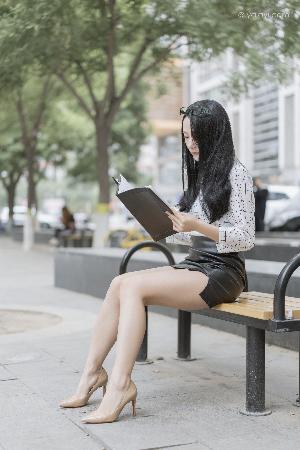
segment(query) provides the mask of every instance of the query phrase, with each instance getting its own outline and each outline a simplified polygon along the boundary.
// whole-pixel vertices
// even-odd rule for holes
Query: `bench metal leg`
[[[246,409],[240,411],[242,414],[259,416],[271,414],[272,410],[265,410],[265,330],[262,330],[249,326],[247,327],[246,346]]]
[[[177,355],[176,359],[187,361],[191,361],[197,358],[191,358],[191,318],[192,312],[186,311],[178,310],[178,336]]]
[[[300,331],[298,334],[298,362],[299,366],[298,371],[298,396],[295,403],[295,406],[299,407],[300,405]]]

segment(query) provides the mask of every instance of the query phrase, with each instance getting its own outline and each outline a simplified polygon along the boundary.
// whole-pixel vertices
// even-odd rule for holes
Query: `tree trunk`
[[[9,221],[10,219],[12,224],[13,214],[13,210],[15,202],[15,197],[16,185],[12,184],[11,185],[7,187],[7,196],[9,212]]]
[[[34,174],[34,148],[30,147],[26,150],[27,156],[27,166],[28,176],[27,197],[27,205],[29,210],[31,210],[35,204],[35,195]]]
[[[36,180],[35,180],[33,184],[33,204],[36,209],[37,212],[38,210],[38,206],[37,189],[37,184],[38,184]]]
[[[11,183],[9,186],[6,186],[7,196],[8,206],[9,210],[9,214],[7,228],[8,233],[10,233],[12,229],[13,223],[13,211],[15,203],[15,199],[16,185]]]
[[[27,190],[27,212],[24,225],[23,234],[23,249],[28,252],[33,247],[34,241],[35,222],[34,218],[32,214],[32,208],[36,205],[34,204],[35,198],[34,170],[35,146],[28,144],[26,149],[27,161],[27,179],[28,183]]]
[[[108,147],[111,128],[103,121],[97,120],[95,121],[96,141],[97,169],[97,177],[99,189],[98,200],[96,211],[94,215],[94,219],[96,226],[93,239],[93,247],[103,247],[109,230],[109,208],[110,196],[108,172],[109,170]]]
[[[100,203],[109,203],[110,199],[109,183],[108,172],[109,168],[108,149],[110,130],[105,123],[98,122],[95,123],[96,133],[96,142],[97,164],[97,175],[99,190],[98,198]]]

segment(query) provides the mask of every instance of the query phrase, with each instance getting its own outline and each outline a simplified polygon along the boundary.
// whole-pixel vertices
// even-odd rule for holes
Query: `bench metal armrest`
[[[161,243],[154,241],[148,240],[139,243],[130,248],[124,255],[121,261],[119,269],[119,274],[122,274],[126,272],[128,263],[132,255],[137,251],[142,248],[148,247],[152,247],[156,248],[164,253],[168,259],[169,265],[171,265],[175,264],[175,261],[173,256],[171,252],[166,246]]]
[[[285,313],[285,295],[288,282],[293,273],[300,265],[300,253],[289,260],[283,268],[278,276],[276,280],[274,291],[273,310],[273,320],[286,320]]]

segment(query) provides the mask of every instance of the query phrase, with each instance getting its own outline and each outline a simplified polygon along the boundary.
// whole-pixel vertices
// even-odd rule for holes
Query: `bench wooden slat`
[[[254,307],[260,307],[258,306],[265,307],[272,307],[273,309],[273,299],[271,299],[267,301],[263,300],[259,301],[250,299],[243,299],[239,298],[238,301],[240,303],[246,303],[250,305],[250,304]],[[299,306],[299,301],[286,301],[286,306],[294,307],[297,309]]]
[[[252,291],[248,292],[243,292],[234,303],[223,303],[211,308],[218,310],[234,314],[241,315],[264,320],[272,319],[273,315],[273,294]],[[285,301],[286,305],[286,317],[291,319],[292,318],[296,319],[300,318],[300,298],[286,296]]]

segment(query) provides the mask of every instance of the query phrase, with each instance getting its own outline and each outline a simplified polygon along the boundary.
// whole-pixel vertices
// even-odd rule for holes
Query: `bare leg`
[[[156,268],[130,272],[115,277],[112,281],[102,304],[94,326],[87,358],[76,392],[69,400],[75,400],[76,398],[84,396],[95,382],[97,378],[97,371],[101,368],[102,364],[117,338],[120,309],[120,284],[122,280],[134,275],[137,273],[152,273],[158,270],[170,269],[169,265]]]
[[[97,376],[97,372],[101,367],[103,362],[116,340],[117,336],[117,330],[119,319],[119,312],[120,308],[119,297],[119,285],[118,278],[115,278],[110,285],[105,298],[102,304],[94,325],[91,339],[87,358],[77,390],[75,395],[78,396],[84,395],[89,389],[89,388],[94,382]]]
[[[106,393],[99,407],[91,416],[101,417],[112,413],[118,405],[124,393],[130,384],[131,374],[133,367],[145,333],[145,304],[157,304],[179,308],[197,310],[208,307],[199,294],[206,286],[209,278],[203,273],[183,269],[177,270],[169,267],[169,272],[167,277],[164,271],[154,273],[140,274],[126,279],[121,282],[120,291],[120,315],[118,328],[116,357],[111,376],[108,383]]]

